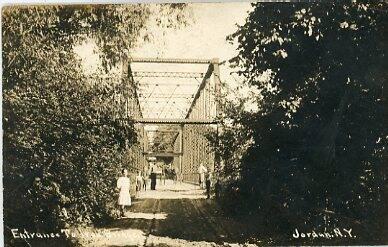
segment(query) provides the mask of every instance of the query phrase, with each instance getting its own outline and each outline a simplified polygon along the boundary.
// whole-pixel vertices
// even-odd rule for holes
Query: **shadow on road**
[[[224,243],[245,243],[248,238],[258,232],[259,226],[253,222],[233,219],[224,214],[218,205],[212,200],[205,199],[204,191],[194,185],[166,183],[166,185],[161,186],[155,191],[151,191],[141,192],[139,199],[134,200],[133,204],[123,218],[117,219],[108,225],[97,229],[110,232],[110,234],[116,236],[109,239],[104,238],[96,239],[89,239],[88,243],[94,246],[107,246],[106,243],[110,246],[129,246],[133,245],[148,246],[207,246],[224,245]]]

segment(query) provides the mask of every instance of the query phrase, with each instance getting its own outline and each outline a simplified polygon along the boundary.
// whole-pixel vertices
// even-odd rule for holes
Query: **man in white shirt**
[[[201,162],[198,168],[199,178],[200,187],[202,188],[205,188],[205,173],[207,173],[207,169]]]

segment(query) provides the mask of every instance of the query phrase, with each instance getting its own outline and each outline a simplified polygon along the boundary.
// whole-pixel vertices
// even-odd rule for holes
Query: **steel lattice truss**
[[[192,91],[199,86],[196,84],[192,85],[189,87],[186,85],[185,87],[179,84],[175,83],[154,83],[145,82],[139,83],[139,87],[138,89],[139,93],[138,95],[144,117],[149,118],[184,118],[187,111],[186,107],[187,109],[194,96]]]
[[[217,104],[220,94],[219,59],[171,59],[149,58],[131,58],[126,73],[129,77],[133,90],[132,98],[127,104],[130,113],[134,105],[138,114],[127,114],[139,125],[142,138],[142,151],[137,153],[136,160],[140,160],[140,167],[146,167],[148,158],[152,157],[158,159],[170,158],[174,167],[178,169],[181,180],[197,182],[197,169],[200,162],[208,165],[209,169],[214,170],[219,161],[209,141],[205,136],[217,123],[216,119],[219,114],[219,109]],[[172,69],[172,65],[202,66],[200,71],[192,71]],[[137,67],[140,62],[144,67]],[[170,65],[164,69],[164,65]],[[154,126],[152,131],[151,126]]]
[[[201,83],[206,74],[205,71],[183,71],[171,70],[171,64],[193,64],[197,66],[208,66],[212,60],[182,59],[165,59],[143,58],[133,58],[130,62],[130,71],[134,82],[137,86],[137,93],[143,117],[148,119],[157,118],[181,119],[185,118],[193,101]],[[136,65],[140,63],[147,63],[146,69],[137,69]],[[170,70],[163,70],[163,64],[170,64]]]

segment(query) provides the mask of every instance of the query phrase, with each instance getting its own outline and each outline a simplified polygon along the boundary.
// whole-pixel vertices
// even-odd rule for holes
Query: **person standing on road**
[[[177,174],[175,168],[172,168],[171,174],[172,172],[172,178],[174,182],[174,184],[176,184],[177,178]]]
[[[145,192],[147,189],[147,185],[149,178],[148,170],[145,170],[143,174],[143,188]]]
[[[136,197],[139,197],[140,191],[142,188],[143,178],[141,174],[141,171],[139,171],[137,176],[136,177]]]
[[[151,182],[151,190],[155,190],[156,188],[156,178],[157,178],[156,174],[153,170],[153,168],[151,168],[151,172],[150,176]]]
[[[200,186],[202,189],[205,188],[205,174],[207,171],[207,169],[201,162],[200,165],[198,168],[199,178],[199,182]]]
[[[218,199],[219,199],[221,189],[221,185],[220,180],[221,179],[217,178],[214,186],[215,198]]]
[[[118,178],[117,183],[117,189],[119,189],[119,193],[118,204],[120,207],[120,215],[123,216],[124,216],[125,206],[131,206],[130,186],[130,178],[128,177],[128,173],[127,169],[122,169],[122,176]]]
[[[206,189],[207,199],[211,198],[210,197],[211,185],[211,172],[207,172],[205,176],[205,181],[206,179],[205,185],[206,183]]]
[[[161,184],[163,180],[163,185],[166,185],[166,181],[167,169],[164,165],[162,168],[162,174],[160,174],[160,182]]]

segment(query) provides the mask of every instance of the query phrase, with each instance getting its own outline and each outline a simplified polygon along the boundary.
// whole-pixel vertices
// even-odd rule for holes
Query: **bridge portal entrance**
[[[133,148],[133,154],[136,165],[140,170],[149,169],[151,165],[160,164],[167,165],[176,171],[178,179],[182,181],[196,183],[198,182],[198,168],[201,163],[207,167],[209,171],[214,171],[218,164],[218,156],[215,152],[214,144],[209,141],[207,135],[218,130],[218,122],[220,113],[219,102],[221,91],[219,59],[173,59],[151,58],[131,58],[124,66],[126,77],[132,89],[130,93],[131,98],[126,101],[126,111],[130,121],[134,121],[139,137],[139,145]]]

